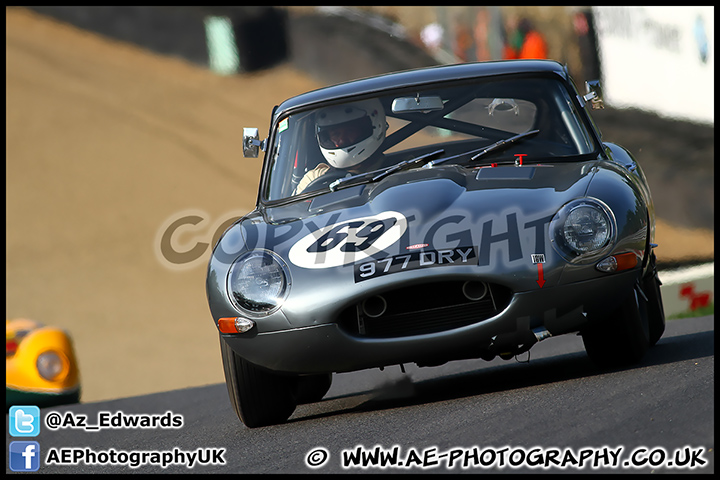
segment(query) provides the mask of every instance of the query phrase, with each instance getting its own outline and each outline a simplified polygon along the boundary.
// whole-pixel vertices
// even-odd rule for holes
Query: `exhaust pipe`
[[[544,327],[538,327],[532,330],[532,331],[537,341],[538,342],[539,342],[543,340],[552,336],[552,334]]]
[[[361,308],[364,315],[371,318],[375,318],[379,317],[385,313],[387,309],[387,303],[385,299],[380,295],[376,295],[367,299],[362,302]]]
[[[488,356],[491,360],[493,355],[497,355],[506,360],[522,353],[526,352],[537,343],[552,336],[552,334],[543,326],[532,329],[530,333],[526,330],[519,332],[514,332],[497,335],[493,337],[490,344],[487,348]]]
[[[462,287],[462,292],[467,299],[473,301],[478,301],[482,299],[486,296],[488,292],[488,288],[486,282],[470,281],[466,281]]]

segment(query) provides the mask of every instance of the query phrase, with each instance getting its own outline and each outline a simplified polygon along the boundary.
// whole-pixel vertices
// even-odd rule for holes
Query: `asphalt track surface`
[[[530,350],[530,360],[460,361],[433,368],[407,367],[404,375],[398,367],[335,375],[332,388],[321,402],[300,406],[286,424],[250,430],[240,423],[231,409],[224,383],[102,402],[41,409],[41,433],[35,438],[12,438],[6,433],[7,447],[12,440],[35,440],[41,448],[39,473],[336,473],[429,472],[508,473],[527,472],[570,473],[599,471],[606,473],[714,473],[714,316],[669,321],[664,336],[637,367],[601,372],[589,362],[579,336],[568,335],[547,339]],[[74,465],[47,464],[51,451],[57,460],[74,453],[73,449],[91,460],[110,459],[112,450],[116,459],[131,461],[131,452],[151,451],[176,460],[190,459],[177,453],[203,450],[203,460],[218,454],[215,464],[195,464],[191,469],[182,464],[136,466],[90,464],[81,460]],[[180,428],[83,430],[78,424],[84,415],[88,426],[100,426],[102,411],[109,425],[120,415],[140,415],[179,419]],[[390,466],[343,467],[344,451],[355,451],[358,446],[370,453],[376,446],[390,452],[396,447],[399,461],[410,461],[412,469]],[[553,450],[560,452],[548,469],[528,466]],[[592,468],[595,455],[616,462],[610,452],[618,453],[616,467]],[[695,453],[696,469],[669,467],[668,462],[690,460]],[[65,427],[52,430],[47,427],[48,418],[61,419]],[[323,464],[315,470],[307,465],[315,460]],[[578,467],[583,452],[593,453]],[[564,469],[558,466],[559,459],[569,459]],[[520,463],[520,468],[510,467],[511,462]],[[644,465],[635,469],[633,461]]]

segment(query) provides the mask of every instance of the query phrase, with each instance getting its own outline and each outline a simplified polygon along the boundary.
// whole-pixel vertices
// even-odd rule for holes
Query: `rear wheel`
[[[295,410],[296,404],[294,393],[296,378],[277,375],[259,368],[243,359],[234,352],[221,336],[220,340],[222,357],[227,388],[233,409],[243,423],[250,428],[266,426],[285,422]]]
[[[618,308],[608,314],[598,315],[589,313],[589,325],[581,332],[586,352],[593,362],[602,367],[616,367],[629,365],[639,362],[650,347],[647,301],[634,289]]]

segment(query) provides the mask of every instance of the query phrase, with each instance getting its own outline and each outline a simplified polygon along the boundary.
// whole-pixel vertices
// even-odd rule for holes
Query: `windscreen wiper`
[[[539,130],[533,130],[516,135],[507,139],[500,140],[486,147],[475,149],[465,152],[444,158],[431,161],[426,163],[423,168],[432,168],[437,165],[469,155],[479,151],[471,159],[471,161],[476,160],[489,153],[511,144],[539,133]]]
[[[532,130],[514,136],[507,139],[500,140],[488,146],[483,149],[478,153],[471,157],[470,161],[475,161],[488,154],[499,149],[517,142],[523,139],[528,138],[537,134],[541,131],[537,130]]]
[[[396,172],[413,168],[425,164],[444,152],[444,149],[440,149],[433,152],[408,160],[399,163],[393,166],[373,177],[372,181],[378,181]]]
[[[408,160],[399,163],[395,165],[370,172],[355,175],[350,177],[346,177],[336,180],[329,185],[330,191],[336,191],[344,186],[353,185],[358,185],[364,183],[376,182],[390,175],[399,171],[406,170],[425,164],[444,152],[443,148],[424,155]]]

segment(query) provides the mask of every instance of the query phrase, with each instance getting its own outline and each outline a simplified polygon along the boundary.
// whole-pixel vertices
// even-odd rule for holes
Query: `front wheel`
[[[635,288],[619,307],[610,313],[601,316],[589,313],[589,324],[581,333],[587,354],[593,362],[602,367],[617,367],[629,365],[639,362],[647,351],[650,345],[650,334],[649,330],[647,306],[645,301]]]
[[[248,362],[236,354],[221,336],[220,341],[223,367],[230,400],[236,414],[245,425],[250,428],[266,426],[285,422],[295,410],[296,404],[294,393],[295,378],[272,374]]]
[[[297,384],[295,393],[297,405],[319,402],[330,389],[332,382],[332,374],[328,373],[329,374],[322,374],[302,376],[297,378]]]
[[[649,336],[650,346],[654,346],[664,333],[666,324],[663,302],[660,289],[661,283],[658,276],[656,268],[656,258],[654,253],[651,252],[649,274],[642,281],[642,288],[648,301],[648,310]]]

